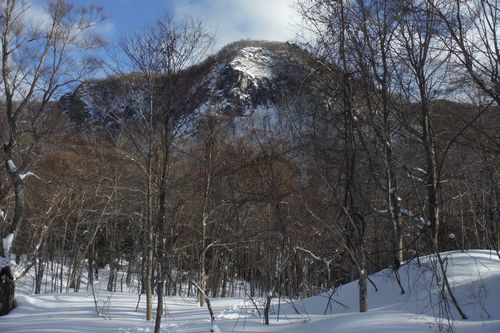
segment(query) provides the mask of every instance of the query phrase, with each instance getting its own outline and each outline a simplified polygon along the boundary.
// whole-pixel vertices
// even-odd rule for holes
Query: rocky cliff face
[[[184,108],[183,112],[199,118],[207,112],[245,118],[254,118],[271,122],[278,117],[279,110],[289,96],[295,95],[303,78],[310,74],[309,59],[307,54],[296,46],[285,43],[263,42],[251,42],[247,41],[230,44],[198,66],[186,69],[181,75],[185,87],[176,99],[181,101]],[[95,125],[114,126],[123,120],[132,121],[148,110],[147,90],[140,75],[130,75],[86,82],[82,84],[73,92],[61,98],[65,113],[75,123]]]

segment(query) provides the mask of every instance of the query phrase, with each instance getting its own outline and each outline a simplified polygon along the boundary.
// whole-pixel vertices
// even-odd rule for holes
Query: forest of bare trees
[[[359,279],[359,312],[368,311],[371,302],[366,296],[370,273],[390,266],[398,280],[398,267],[422,254],[436,253],[444,277],[443,284],[455,309],[466,318],[449,285],[440,251],[480,248],[499,250],[500,190],[500,149],[498,11],[497,0],[357,0],[349,1],[299,0],[294,4],[303,22],[295,44],[243,41],[232,44],[206,59],[214,37],[200,21],[190,18],[165,17],[144,30],[123,37],[106,66],[89,53],[105,43],[91,28],[103,18],[102,8],[74,6],[63,0],[49,1],[50,23],[34,27],[21,18],[27,10],[19,0],[4,0],[0,6],[0,21],[2,62],[0,130],[3,146],[0,176],[0,228],[3,238],[2,257],[12,255],[35,269],[35,293],[79,291],[81,279],[96,280],[98,267],[110,266],[108,291],[127,289],[133,280],[141,281],[138,294],[147,299],[146,320],[154,318],[153,297],[157,295],[156,332],[160,331],[164,295],[198,295],[198,287],[209,297],[242,296],[265,299],[265,322],[269,324],[268,309],[273,298],[301,298],[336,288],[340,284]],[[249,44],[298,54],[306,71],[275,104],[278,121],[237,120],[238,116],[209,99],[202,117],[189,111],[184,92],[192,88],[205,69]],[[87,126],[69,120],[58,97],[90,78],[99,67],[111,73],[107,84],[117,86],[136,114],[113,115],[117,127]],[[1,314],[7,314],[14,305],[15,280],[28,270],[14,273],[7,264],[0,274]],[[50,270],[53,280],[41,286]],[[118,270],[127,270],[125,278],[119,279]]]

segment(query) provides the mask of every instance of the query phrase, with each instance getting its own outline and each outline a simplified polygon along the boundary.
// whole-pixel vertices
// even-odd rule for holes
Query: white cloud
[[[98,23],[94,29],[97,32],[104,35],[104,37],[108,38],[116,33],[116,28],[114,23],[108,19],[102,22]]]
[[[23,16],[26,24],[34,29],[44,31],[50,29],[52,22],[52,18],[47,9],[47,1],[35,0],[27,0],[26,3],[27,6],[25,15]],[[91,28],[89,32],[97,33],[108,39],[114,34],[115,34],[116,30],[114,23],[108,19],[101,22],[95,22],[95,26]]]
[[[27,9],[25,15],[23,16],[25,23],[32,27],[36,29],[40,29],[45,30],[49,29],[52,20],[50,15],[43,7],[36,3],[27,1]]]
[[[257,39],[283,41],[291,40],[294,36],[293,29],[293,25],[296,20],[296,13],[292,7],[294,0],[182,0],[173,0],[173,14],[178,17],[189,15],[200,19],[206,23],[208,27],[216,32],[216,43],[215,50],[233,41],[244,39]]]

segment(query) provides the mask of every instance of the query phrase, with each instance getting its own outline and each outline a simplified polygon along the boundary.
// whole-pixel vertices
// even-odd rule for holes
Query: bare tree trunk
[[[110,270],[107,287],[107,291],[113,292],[116,288],[116,284],[118,269],[118,265],[113,258],[111,260],[110,264],[109,262]]]
[[[0,316],[8,314],[15,306],[15,281],[13,277],[9,266],[0,269],[0,295],[2,302],[2,306],[0,310]]]
[[[147,158],[147,169],[146,180],[147,184],[146,203],[146,233],[145,256],[146,258],[144,270],[145,274],[143,281],[145,285],[146,297],[146,320],[152,320],[153,294],[153,289],[152,285],[153,281],[153,267],[154,245],[154,233],[152,217],[153,211],[153,192],[152,168],[153,158],[153,139],[152,134],[150,131],[148,141],[148,148],[149,150]],[[152,127],[152,112],[150,112],[150,124]]]
[[[341,18],[340,17],[339,46],[339,58],[341,63],[342,69],[341,95],[342,97],[345,126],[345,142],[347,169],[347,178],[346,176],[348,196],[350,200],[349,207],[350,220],[353,224],[353,228],[355,231],[357,262],[357,267],[359,274],[359,312],[365,312],[368,310],[367,297],[367,274],[365,266],[365,256],[364,241],[365,223],[361,208],[361,198],[360,177],[358,173],[359,164],[357,147],[356,142],[356,119],[353,108],[353,85],[351,81],[347,56],[346,41],[348,37],[348,22],[346,5],[342,0],[339,7]]]
[[[422,135],[422,141],[424,146],[426,161],[427,183],[426,181],[427,194],[428,220],[427,225],[423,227],[426,228],[431,227],[431,233],[433,242],[433,246],[436,251],[439,251],[439,239],[440,217],[440,213],[438,193],[439,178],[437,164],[434,136],[430,119],[430,112],[427,97],[424,91],[424,87],[421,88],[422,95],[421,110],[423,122]]]
[[[161,321],[163,313],[163,298],[165,293],[166,259],[167,243],[166,222],[166,196],[167,176],[167,172],[169,160],[170,140],[170,124],[168,115],[164,115],[164,141],[162,149],[163,149],[163,159],[161,169],[160,187],[159,194],[158,226],[158,235],[159,237],[157,249],[157,299],[158,299],[154,333],[160,333]]]
[[[200,287],[206,294],[207,290],[208,274],[206,270],[206,258],[208,247],[207,241],[208,225],[208,208],[211,185],[214,142],[214,135],[216,118],[209,116],[207,123],[207,136],[205,140],[204,175],[205,173],[204,188],[201,216],[202,221],[202,251],[200,261]],[[206,298],[202,294],[199,294],[199,305],[202,306]]]
[[[35,271],[35,294],[40,294],[41,292],[41,288],[43,280],[44,272],[45,267],[44,262],[42,259],[39,259]]]
[[[146,320],[152,320],[153,295],[152,285],[153,273],[153,235],[152,226],[148,226],[147,236],[146,253],[145,272],[144,281],[146,293]]]
[[[271,291],[266,295],[266,299],[264,309],[264,323],[265,325],[269,325],[269,316],[270,308],[272,301],[273,296],[273,292]]]

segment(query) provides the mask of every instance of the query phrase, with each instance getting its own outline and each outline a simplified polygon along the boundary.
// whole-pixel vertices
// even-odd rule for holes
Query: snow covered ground
[[[369,284],[369,312],[361,314],[357,312],[357,283],[353,282],[341,287],[331,295],[327,293],[303,300],[295,300],[279,306],[276,301],[270,326],[264,326],[251,301],[235,298],[212,299],[218,328],[223,332],[340,332],[344,333],[383,332],[396,333],[437,332],[440,327],[446,331],[450,322],[445,319],[444,313],[450,313],[454,331],[461,333],[496,333],[500,332],[500,261],[494,252],[483,250],[472,250],[465,253],[457,252],[443,253],[449,278],[459,302],[469,319],[461,321],[452,306],[440,301],[440,289],[435,286],[439,274],[433,274],[434,257],[421,258],[420,264],[415,260],[401,267],[400,274],[406,293],[402,295],[391,271],[385,270],[370,276],[374,286]],[[153,332],[154,322],[145,322],[144,296],[136,312],[137,295],[133,293],[105,292],[105,281],[96,284],[100,318],[96,314],[92,292],[32,295],[25,291],[18,295],[18,307],[8,315],[0,318],[0,332]],[[162,332],[210,332],[211,326],[206,308],[200,308],[192,298],[168,297],[166,303],[166,312],[162,326]],[[27,289],[28,282],[19,284]]]

